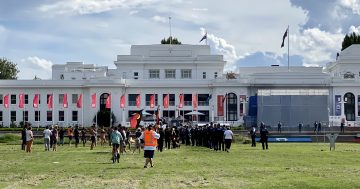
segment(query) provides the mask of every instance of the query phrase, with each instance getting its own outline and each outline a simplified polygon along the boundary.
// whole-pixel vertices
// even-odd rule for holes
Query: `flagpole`
[[[288,71],[290,71],[289,64],[289,41],[290,35],[289,28],[289,24],[288,26]]]
[[[51,99],[52,103],[51,101],[52,105],[52,116],[53,126],[54,124],[55,119],[54,115],[54,111],[55,113],[54,108],[54,93],[52,93]],[[47,98],[47,100],[48,100],[48,99]]]
[[[84,106],[83,101],[83,92],[81,95],[81,98],[82,96],[81,103],[82,117],[82,127],[84,127],[84,117],[83,104]]]
[[[109,127],[113,126],[112,125],[112,119],[111,121],[112,117],[111,115],[112,105],[112,100],[111,93],[110,91],[110,96],[108,98],[110,97],[110,103],[109,101],[110,105],[110,112],[109,110],[110,118],[110,123]]]

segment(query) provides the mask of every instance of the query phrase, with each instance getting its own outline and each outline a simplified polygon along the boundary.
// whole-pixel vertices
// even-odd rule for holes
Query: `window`
[[[156,69],[151,69],[153,70],[149,70],[149,78],[152,79],[159,79],[160,77],[160,70]]]
[[[168,69],[170,70],[165,70],[165,78],[168,79],[175,79],[176,77],[176,70],[174,69]]]
[[[203,79],[206,79],[206,72],[203,72]]]
[[[175,106],[175,94],[169,94],[169,106]],[[164,99],[167,94],[163,94],[163,101]]]
[[[136,106],[136,98],[138,94],[128,94],[128,102],[129,106]]]
[[[59,104],[63,104],[63,102],[64,94],[59,94]]]
[[[47,120],[48,122],[52,122],[52,111],[47,111]]]
[[[154,95],[152,94],[146,94],[146,106],[150,106],[150,96]],[[158,104],[158,96],[159,95],[155,94],[155,106],[159,105]]]
[[[11,122],[15,122],[16,120],[16,111],[11,111]]]
[[[214,78],[216,79],[218,77],[218,73],[216,72],[214,72]]]
[[[4,112],[0,111],[0,120],[2,123],[3,119],[3,113]]]
[[[72,111],[72,121],[76,121],[74,122],[78,121],[78,111]]]
[[[185,69],[181,70],[181,78],[184,79],[191,79],[191,69]]]
[[[134,72],[134,79],[138,79],[139,73],[138,72]]]
[[[63,122],[64,120],[64,111],[59,111],[58,114],[59,114],[58,117],[59,121]]]
[[[11,98],[11,104],[16,104],[16,95],[13,95],[12,93]]]
[[[26,94],[24,95],[25,103],[26,104],[28,104],[29,100],[28,99],[28,94]]]
[[[0,104],[3,104],[3,96],[4,95],[0,94]]]
[[[75,104],[77,103],[78,98],[78,94],[72,94],[72,103]]]
[[[49,97],[51,96],[51,94],[47,94],[47,96],[46,100],[47,104],[49,104],[48,99],[49,101]],[[52,100],[53,102],[53,99]]]
[[[35,111],[35,121],[40,121],[40,111]]]
[[[23,111],[23,118],[22,116],[23,121],[27,122],[28,120],[28,111]]]

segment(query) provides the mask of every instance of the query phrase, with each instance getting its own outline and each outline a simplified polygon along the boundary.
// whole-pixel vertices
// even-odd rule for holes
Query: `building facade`
[[[134,112],[143,110],[152,116],[159,108],[160,116],[174,119],[181,117],[199,122],[208,122],[212,121],[225,122],[236,125],[245,124],[249,126],[262,121],[269,125],[276,125],[279,120],[286,126],[295,126],[300,122],[310,125],[315,121],[328,122],[330,116],[344,117],[351,124],[356,125],[360,118],[360,65],[360,45],[353,45],[341,52],[336,61],[329,63],[325,68],[319,67],[284,67],[275,66],[239,68],[235,74],[223,74],[225,62],[222,55],[212,55],[209,45],[132,45],[130,55],[118,55],[115,63],[116,69],[110,69],[105,66],[97,66],[80,62],[69,62],[52,66],[52,80],[0,80],[0,122],[5,126],[23,121],[42,126],[56,124],[63,126],[75,124],[89,126],[93,124],[96,112],[111,109],[117,119],[116,124],[122,123],[128,125],[129,119]],[[187,113],[198,111],[201,115],[192,116]],[[64,106],[64,98],[67,99],[68,106]],[[106,101],[111,104],[106,108]],[[107,100],[110,94],[112,99]]]

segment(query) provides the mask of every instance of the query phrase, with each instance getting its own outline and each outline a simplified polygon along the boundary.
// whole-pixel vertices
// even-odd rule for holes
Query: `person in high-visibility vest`
[[[160,134],[156,133],[153,129],[152,131],[152,125],[149,125],[147,129],[148,130],[145,130],[139,138],[144,140],[144,153],[145,163],[144,168],[147,168],[148,163],[150,163],[150,166],[153,167],[153,160],[154,152],[156,149],[157,143],[157,139],[161,138],[160,137]]]

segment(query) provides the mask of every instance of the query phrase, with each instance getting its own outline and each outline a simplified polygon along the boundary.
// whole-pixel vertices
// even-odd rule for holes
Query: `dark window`
[[[230,94],[227,94],[226,105],[226,115],[227,121],[237,121],[237,106],[238,108],[237,102],[237,98],[236,94],[232,93],[228,93]]]
[[[216,79],[218,77],[218,73],[216,72],[214,72],[214,78]]]
[[[209,94],[198,94],[198,105],[201,106],[209,106]]]
[[[3,96],[4,95],[0,94],[0,104],[3,104]]]
[[[192,106],[192,94],[184,94],[184,106]]]
[[[103,93],[100,97],[100,110],[105,110],[106,108],[106,101],[109,95],[108,93]]]
[[[13,95],[12,93],[11,98],[11,104],[16,104],[16,95]]]
[[[47,111],[47,121],[51,122],[52,120],[53,115],[52,117],[52,111]]]
[[[0,111],[0,120],[2,123],[3,119],[3,111]]]
[[[28,111],[23,111],[23,118],[22,116],[23,121],[27,122],[28,120]]]
[[[72,121],[78,121],[78,111],[72,111]]]
[[[63,104],[64,94],[59,94],[59,104]]]
[[[175,94],[169,94],[169,106],[175,106]],[[163,101],[164,99],[167,94],[163,94]]]
[[[72,94],[72,104],[76,104],[78,99],[78,94]]]
[[[16,111],[11,111],[11,122],[15,122],[16,120]]]
[[[64,111],[60,111],[57,113],[59,113],[58,117],[59,121],[63,122],[64,120]]]
[[[206,72],[203,72],[203,79],[206,79]]]
[[[28,94],[26,94],[24,95],[25,103],[25,104],[29,104]]]
[[[40,121],[40,111],[35,111],[35,121]]]
[[[46,101],[48,105],[48,100],[51,95],[52,94],[47,94],[47,96]]]
[[[136,106],[136,98],[138,94],[128,94],[128,102],[129,106]]]

